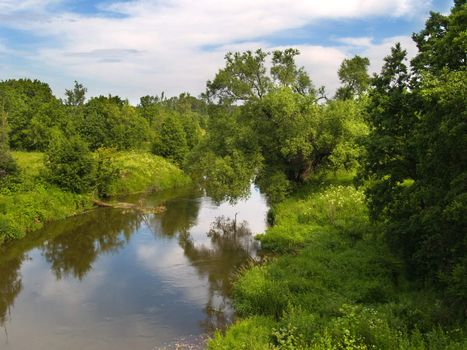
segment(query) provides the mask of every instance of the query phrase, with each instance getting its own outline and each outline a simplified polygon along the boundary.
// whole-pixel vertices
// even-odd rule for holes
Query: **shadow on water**
[[[28,261],[42,258],[45,267],[40,270],[42,274],[52,273],[57,283],[62,280],[74,280],[81,284],[93,273],[96,265],[103,264],[106,256],[117,267],[131,264],[128,268],[138,281],[125,287],[129,307],[137,302],[132,301],[139,285],[156,285],[158,290],[170,289],[172,285],[165,285],[163,277],[150,275],[137,264],[138,253],[143,252],[150,245],[175,252],[179,250],[183,263],[179,275],[193,277],[191,271],[195,272],[199,290],[194,302],[185,307],[188,311],[199,306],[199,315],[205,315],[190,322],[197,324],[198,332],[191,326],[185,326],[186,330],[169,330],[173,337],[185,336],[184,332],[209,333],[231,322],[233,315],[231,300],[232,276],[239,267],[254,256],[258,248],[246,221],[237,222],[236,214],[228,210],[231,217],[223,216],[223,208],[215,206],[208,198],[202,196],[199,191],[185,190],[149,196],[145,198],[135,197],[125,199],[134,202],[144,200],[147,206],[166,205],[166,211],[161,215],[143,214],[133,210],[107,209],[97,209],[85,214],[50,224],[43,229],[29,235],[27,239],[0,247],[0,326],[4,327],[6,340],[0,340],[0,344],[8,341],[7,329],[15,324],[15,316],[20,320],[24,317],[21,312],[15,315],[15,302],[26,288],[24,284],[23,267]],[[184,309],[177,306],[171,313],[179,317],[173,323],[183,329],[182,323],[192,316],[183,315]],[[35,303],[26,296],[21,298],[21,303],[26,309]],[[24,334],[28,334],[28,323],[17,326]],[[149,261],[157,268],[161,267],[157,255],[155,261]],[[153,315],[150,324],[163,322]],[[69,349],[86,348],[81,344],[71,345]],[[99,295],[94,302],[98,304],[103,302]],[[121,268],[121,275],[127,275],[125,268]],[[137,258],[122,257],[131,253]],[[138,337],[139,344],[149,345]],[[111,348],[126,348],[128,344]],[[180,293],[172,290],[176,298]],[[127,314],[136,314],[131,309]],[[171,279],[178,278],[176,273]],[[264,220],[264,211],[260,220]],[[174,325],[163,325],[169,328]],[[60,309],[68,306],[63,304]]]

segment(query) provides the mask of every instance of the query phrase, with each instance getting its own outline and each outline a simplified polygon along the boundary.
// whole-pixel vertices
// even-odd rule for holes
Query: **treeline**
[[[144,96],[136,107],[118,96],[102,96],[86,99],[87,88],[75,81],[73,88],[65,92],[66,98],[62,100],[54,96],[48,84],[36,80],[20,79],[0,82],[0,106],[2,129],[1,135],[0,174],[4,184],[8,174],[11,181],[18,169],[9,153],[9,149],[27,151],[38,151],[46,153],[47,179],[65,189],[79,194],[88,191],[93,187],[97,187],[99,193],[106,195],[98,188],[106,185],[98,182],[112,176],[112,169],[106,169],[113,151],[140,150],[151,151],[157,155],[163,156],[179,166],[183,164],[189,151],[199,142],[206,119],[206,104],[202,100],[186,94],[170,98],[163,96]],[[97,161],[91,153],[96,151]]]
[[[149,148],[152,143],[161,136],[161,127],[164,123],[180,125],[182,131],[181,142],[192,146],[198,139],[205,109],[203,101],[186,94],[168,99],[163,96],[144,96],[136,107],[130,105],[128,101],[118,96],[105,96],[93,97],[86,101],[87,89],[76,81],[73,88],[65,92],[66,98],[62,100],[54,96],[48,84],[36,80],[20,79],[0,82],[0,100],[3,111],[8,115],[10,145],[14,150],[45,151],[56,132],[60,132],[67,136],[77,135],[85,141],[93,152],[100,147],[114,148],[118,150]]]

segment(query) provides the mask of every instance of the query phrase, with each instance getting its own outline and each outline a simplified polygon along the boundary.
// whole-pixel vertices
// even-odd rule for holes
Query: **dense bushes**
[[[44,184],[35,184],[34,187],[26,189],[23,191],[3,191],[0,195],[0,242],[7,239],[18,239],[24,237],[28,231],[36,230],[49,221],[61,219],[80,213],[87,208],[91,207],[90,195],[80,195],[63,191],[58,188]]]
[[[7,113],[3,109],[3,103],[0,110],[0,182],[4,180],[5,177],[17,174],[18,168],[15,161],[10,153],[9,140],[9,136],[8,134],[9,130],[7,117]]]
[[[432,13],[423,30],[412,37],[420,50],[409,66],[405,51],[397,44],[388,56],[380,73],[373,78],[369,98],[367,118],[371,133],[365,140],[365,156],[362,162],[361,179],[368,180],[367,199],[372,218],[383,224],[386,240],[405,261],[414,279],[427,283],[445,291],[445,302],[458,311],[463,320],[467,314],[467,290],[461,280],[466,280],[467,264],[466,254],[467,248],[467,215],[467,152],[467,114],[465,106],[467,87],[465,56],[465,25],[467,17],[467,3],[463,0],[458,0],[449,15]]]
[[[92,188],[94,180],[94,159],[85,142],[76,136],[72,137],[68,139],[61,135],[56,135],[51,141],[46,154],[45,165],[47,169],[46,177],[48,181],[67,191],[78,193],[88,192]]]

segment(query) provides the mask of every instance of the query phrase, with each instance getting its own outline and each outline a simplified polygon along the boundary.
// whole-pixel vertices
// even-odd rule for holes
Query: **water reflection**
[[[198,192],[185,191],[170,195],[166,193],[143,199],[148,206],[164,204],[168,210],[161,215],[151,215],[113,209],[100,209],[50,225],[22,241],[3,247],[0,256],[0,325],[8,325],[9,343],[6,349],[17,349],[29,346],[39,349],[60,349],[66,344],[68,349],[95,348],[98,342],[101,349],[124,349],[132,346],[150,348],[179,337],[206,332],[222,327],[232,319],[231,297],[231,278],[235,271],[255,253],[257,246],[251,236],[250,223],[256,232],[263,230],[266,205],[264,200],[256,191],[251,200],[234,206],[227,203],[217,206]],[[247,218],[249,222],[237,220],[236,212],[240,218]],[[92,348],[84,339],[93,343]],[[0,344],[7,344],[3,341],[0,335]]]
[[[184,254],[195,268],[200,277],[206,276],[209,282],[208,296],[205,308],[206,318],[201,324],[205,332],[211,332],[216,329],[224,328],[231,319],[232,315],[230,299],[233,273],[255,253],[257,248],[257,243],[251,239],[251,232],[246,221],[237,224],[236,220],[220,216],[215,219],[211,226],[211,228],[207,234],[210,239],[210,245],[196,245],[189,234],[180,234],[179,239],[180,244],[184,250]]]
[[[3,326],[7,320],[10,312],[10,309],[13,305],[15,299],[22,290],[22,281],[19,273],[19,269],[24,258],[22,255],[18,257],[10,260],[0,264],[0,326]]]
[[[123,212],[120,210],[109,210],[99,209],[83,216],[77,217],[70,220],[65,220],[56,225],[52,225],[48,230],[55,238],[49,241],[45,242],[41,248],[43,255],[49,263],[57,279],[70,275],[81,280],[92,269],[92,265],[99,255],[113,252],[115,253],[125,245],[138,227],[140,223],[142,215],[134,211]],[[58,234],[61,232],[67,232],[64,234]]]

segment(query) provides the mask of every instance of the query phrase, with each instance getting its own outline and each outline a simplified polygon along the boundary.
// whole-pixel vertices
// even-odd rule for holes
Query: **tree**
[[[10,152],[8,134],[8,121],[7,114],[3,108],[3,104],[2,102],[0,113],[0,180],[9,175],[14,175],[18,173],[18,168],[15,161],[11,155]]]
[[[267,54],[259,49],[254,57],[251,52],[231,54],[227,57],[226,68],[220,70],[213,82],[207,83],[207,95],[218,97],[211,101],[210,114],[206,138],[202,141],[202,145],[190,159],[191,169],[203,175],[195,176],[200,179],[216,179],[215,183],[232,193],[234,185],[239,187],[238,193],[243,193],[243,189],[247,189],[252,178],[276,199],[280,199],[293,185],[301,182],[332,165],[337,168],[344,164],[348,167],[353,166],[357,155],[349,149],[356,141],[356,137],[367,130],[363,127],[356,131],[355,124],[360,126],[364,121],[355,116],[362,111],[350,102],[341,101],[324,104],[317,104],[316,93],[310,79],[303,68],[298,68],[294,60],[299,50],[288,49],[284,51],[274,51],[272,55],[270,74],[267,74],[266,63]],[[219,166],[224,169],[224,176],[218,176],[214,166]],[[257,87],[260,82],[268,82],[259,94]],[[229,176],[239,176],[234,181]],[[332,157],[338,149],[339,154]]]
[[[81,138],[87,142],[91,150],[95,150],[101,147],[114,148],[121,150],[140,148],[145,142],[150,140],[151,136],[148,121],[140,115],[135,107],[129,105],[128,101],[122,100],[119,96],[107,96],[109,97],[101,96],[92,98],[85,104],[82,119],[77,122],[77,130]]]
[[[467,63],[467,41],[465,38],[465,24],[467,20],[466,0],[454,0],[455,4],[449,15],[444,15],[432,12],[423,30],[418,33],[414,33],[412,37],[417,45],[419,52],[412,62],[412,67],[417,71],[423,71],[435,74],[445,69],[450,70],[464,70]]]
[[[85,97],[87,90],[83,85],[79,83],[75,80],[73,89],[67,90],[69,89],[65,90],[66,99],[65,101],[65,105],[74,107],[81,106],[83,105],[85,101]]]
[[[213,81],[207,81],[207,90],[205,96],[209,101],[229,104],[237,102],[244,102],[256,100],[260,100],[274,89],[286,87],[291,89],[296,93],[304,95],[315,95],[316,93],[311,80],[303,67],[296,67],[295,58],[300,52],[296,49],[289,48],[283,51],[277,50],[272,53],[271,66],[269,73],[266,64],[266,60],[271,54],[260,49],[253,53],[252,51],[229,53],[225,56],[226,66],[217,73]]]
[[[203,139],[188,156],[187,166],[193,179],[197,182],[202,184],[211,198],[220,201],[225,199],[234,200],[245,196],[249,194],[251,180],[261,166],[261,157],[255,133],[249,126],[241,121],[240,109],[233,107],[229,107],[213,105],[210,109],[210,116],[207,127],[207,134]]]
[[[467,242],[466,237],[467,185],[467,113],[465,107],[465,97],[467,93],[465,53],[459,54],[460,47],[465,44],[465,20],[462,28],[461,20],[467,17],[467,6],[465,1],[456,1],[451,13],[447,17],[432,12],[424,30],[414,36],[421,52],[412,60],[413,76],[404,62],[406,53],[397,45],[386,59],[381,73],[374,78],[369,98],[368,117],[370,133],[366,142],[366,161],[362,173],[362,178],[371,180],[367,193],[370,211],[373,218],[383,222],[385,229],[385,236],[395,250],[401,253],[410,268],[413,277],[432,283],[443,289],[445,299],[457,312],[464,313],[467,302],[465,283]],[[449,43],[453,44],[451,52]]]
[[[267,53],[260,49],[255,52],[247,51],[242,53],[238,52],[233,53],[229,52],[225,57],[226,62],[226,66],[217,73],[213,81],[208,81],[207,86],[206,97],[211,100],[216,99],[221,103],[229,103],[237,101],[246,101],[252,99],[261,99],[271,87],[271,78],[267,75],[267,71],[265,64]]]
[[[370,63],[368,58],[356,55],[352,58],[343,60],[338,71],[338,75],[342,85],[336,92],[336,98],[344,100],[349,99],[358,98],[366,91],[369,86],[370,81],[370,77],[368,74],[368,67]]]
[[[111,189],[110,187],[112,182],[117,179],[120,175],[120,170],[115,165],[114,159],[115,151],[114,149],[102,148],[98,148],[95,153],[96,157],[95,162],[95,187],[97,195],[101,198],[106,198],[110,196]]]
[[[299,55],[299,50],[290,48],[283,51],[275,50],[272,55],[272,66],[270,70],[274,81],[275,81],[277,86],[290,88],[295,92],[304,95],[314,95],[315,91],[311,80],[303,67],[297,68],[295,61],[295,56]]]
[[[179,119],[173,116],[167,116],[162,123],[160,129],[152,146],[152,151],[154,154],[162,156],[172,161],[178,165],[182,165],[189,150],[185,131],[182,124]]]
[[[69,120],[61,101],[54,96],[48,84],[35,80],[24,79],[0,81],[0,94],[3,100],[5,111],[8,113],[9,125],[11,129],[10,136],[10,144],[13,149],[36,150],[42,151],[46,149],[51,135],[51,131],[54,127],[64,131],[69,121]]]

